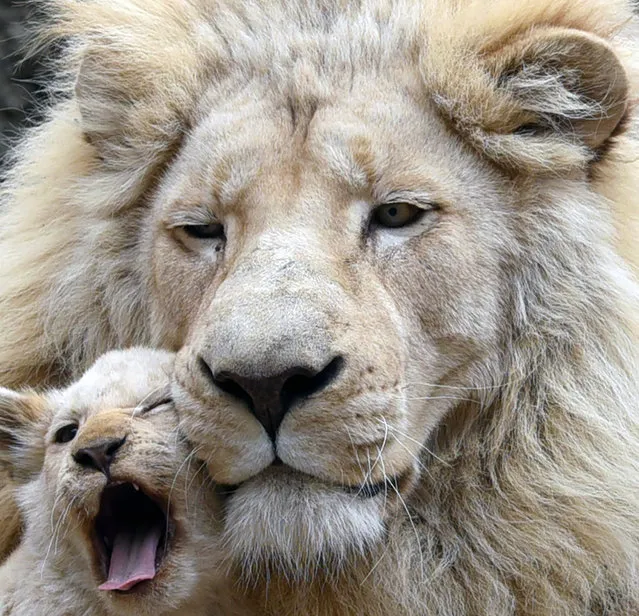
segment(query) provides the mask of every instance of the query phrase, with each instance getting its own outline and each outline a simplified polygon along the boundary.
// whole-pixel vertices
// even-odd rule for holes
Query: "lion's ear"
[[[45,453],[45,438],[50,416],[49,408],[45,399],[35,394],[21,393],[0,387],[0,463],[11,475],[16,481],[27,481],[41,470]]]
[[[619,130],[627,110],[629,95],[629,84],[624,68],[611,46],[598,36],[570,28],[537,27],[476,52],[472,62],[464,58],[469,77],[459,73],[459,80],[468,80],[458,86],[459,98],[450,89],[450,79],[437,85],[448,86],[448,91],[436,92],[436,99],[458,129],[482,152],[499,164],[521,171],[536,172],[547,170],[555,173],[581,167],[597,157],[608,140]]]
[[[115,73],[111,73],[95,54],[87,53],[83,58],[76,82],[75,91],[81,116],[81,123],[83,132],[89,143],[95,146],[102,158],[109,160],[114,159],[114,155],[126,147],[124,130],[127,124],[127,109],[133,108],[133,102],[122,81],[122,76]]]
[[[108,44],[87,49],[83,54],[75,85],[75,96],[80,114],[80,125],[85,138],[95,149],[106,168],[135,175],[153,167],[169,156],[187,129],[187,123],[183,115],[188,107],[187,87],[182,91],[164,76],[149,70],[147,66],[132,62],[130,56],[119,50],[114,51]]]

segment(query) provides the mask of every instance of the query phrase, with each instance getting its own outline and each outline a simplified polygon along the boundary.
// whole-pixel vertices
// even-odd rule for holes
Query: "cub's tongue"
[[[156,573],[156,556],[162,533],[162,528],[158,523],[149,527],[130,529],[116,533],[113,545],[107,582],[99,586],[99,590],[109,591],[113,590],[128,591],[140,582],[154,578]]]

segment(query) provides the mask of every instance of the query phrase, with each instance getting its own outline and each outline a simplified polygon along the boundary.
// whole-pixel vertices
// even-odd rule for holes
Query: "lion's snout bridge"
[[[227,278],[217,291],[209,310],[211,317],[199,334],[200,345],[196,346],[197,362],[194,366],[204,378],[205,386],[214,395],[225,396],[236,413],[247,410],[257,419],[273,442],[286,415],[296,407],[301,407],[310,397],[331,386],[339,388],[339,377],[346,372],[347,362],[332,325],[335,319],[330,303],[340,303],[331,297],[331,284],[321,284],[322,275],[309,276],[306,267],[292,265],[282,269],[275,263],[236,272]]]

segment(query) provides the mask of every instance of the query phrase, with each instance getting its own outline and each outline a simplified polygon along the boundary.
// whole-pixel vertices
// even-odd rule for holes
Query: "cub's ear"
[[[579,30],[547,26],[533,28],[498,43],[492,41],[489,47],[474,51],[471,58],[468,50],[452,53],[459,61],[456,85],[449,70],[433,78],[436,103],[456,128],[481,152],[500,165],[522,172],[537,173],[545,171],[556,173],[583,167],[601,155],[608,140],[621,129],[628,105],[629,95],[629,82],[622,64],[611,46],[602,38]]]
[[[49,422],[50,413],[46,400],[41,396],[34,394],[17,392],[0,387],[0,465],[7,469],[13,478],[19,482],[27,481],[40,471],[43,464],[45,452],[45,437]]]

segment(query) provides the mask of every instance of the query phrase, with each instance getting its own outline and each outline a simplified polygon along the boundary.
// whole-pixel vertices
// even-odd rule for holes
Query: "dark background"
[[[34,12],[22,0],[0,0],[0,164],[4,156],[10,142],[16,138],[19,128],[24,125],[28,117],[35,115],[35,102],[38,97],[36,85],[33,80],[35,75],[43,76],[43,71],[37,59],[21,63],[20,50],[24,48],[26,33],[25,22],[28,16]]]

